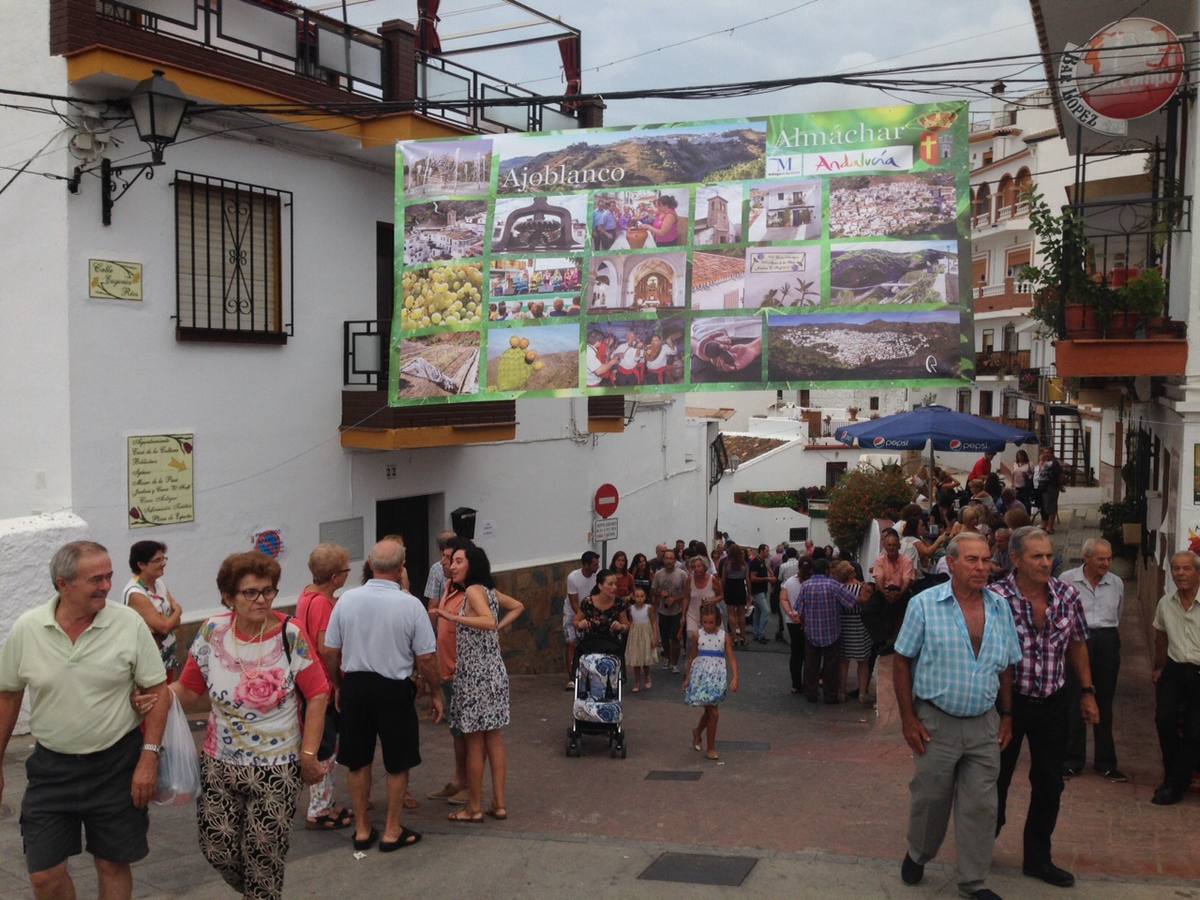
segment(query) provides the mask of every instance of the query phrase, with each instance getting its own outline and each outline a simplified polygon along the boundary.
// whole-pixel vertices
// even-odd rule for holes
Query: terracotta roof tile
[[[745,262],[744,258],[697,252],[693,256],[693,288],[703,288],[734,279],[742,277],[745,271]]]

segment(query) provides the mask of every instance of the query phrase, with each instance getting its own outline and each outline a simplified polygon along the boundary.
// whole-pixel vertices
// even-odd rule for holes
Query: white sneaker
[[[661,668],[665,671],[671,668],[669,660],[664,660]]]
[[[676,665],[671,667],[672,674],[673,673],[678,674],[679,670],[678,666]]]

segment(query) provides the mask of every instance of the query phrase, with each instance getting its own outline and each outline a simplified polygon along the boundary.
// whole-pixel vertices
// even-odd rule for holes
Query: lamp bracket
[[[102,159],[98,166],[86,168],[76,167],[67,184],[68,191],[73,194],[78,193],[83,174],[99,174],[101,185],[102,225],[111,226],[111,214],[113,205],[144,175],[147,181],[154,178],[154,168],[163,164],[162,151],[155,149],[151,161],[114,166],[107,158]],[[117,193],[117,182],[120,182],[121,188]],[[125,173],[133,173],[132,177],[128,177]]]

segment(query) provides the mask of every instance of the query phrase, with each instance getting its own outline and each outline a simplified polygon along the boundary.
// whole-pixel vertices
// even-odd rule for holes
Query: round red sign
[[[619,501],[619,494],[617,488],[610,483],[605,483],[598,488],[594,496],[594,510],[597,515],[606,519],[610,517],[616,512]]]
[[[1185,56],[1178,38],[1168,26],[1148,18],[1133,17],[1120,20],[1102,28],[1082,47],[1075,74],[1082,97],[1093,110],[1103,116],[1123,120],[1139,118],[1153,113],[1169,101],[1181,83]]]

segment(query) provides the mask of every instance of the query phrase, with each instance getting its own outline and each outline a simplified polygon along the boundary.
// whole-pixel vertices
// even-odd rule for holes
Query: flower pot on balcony
[[[1169,318],[1165,316],[1152,316],[1146,320],[1147,337],[1164,336],[1173,335],[1174,329]]]
[[[1130,338],[1134,337],[1139,321],[1141,317],[1136,313],[1121,311],[1112,313],[1108,324],[1107,336],[1113,338]]]
[[[1080,338],[1096,338],[1100,336],[1099,322],[1096,308],[1089,305],[1067,303],[1066,308],[1065,325],[1068,336]]]

